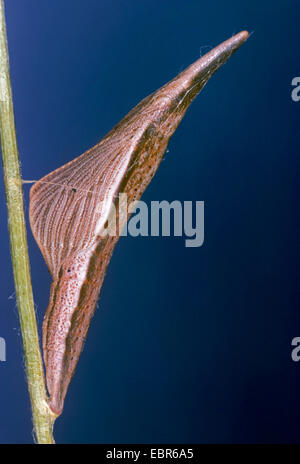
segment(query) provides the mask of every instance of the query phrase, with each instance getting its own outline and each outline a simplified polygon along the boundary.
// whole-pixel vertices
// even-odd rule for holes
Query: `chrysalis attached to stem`
[[[30,222],[34,236],[43,254],[53,279],[49,304],[43,324],[43,348],[50,407],[55,414],[61,414],[66,393],[80,355],[95,308],[108,264],[119,234],[112,236],[103,233],[120,193],[126,193],[129,203],[140,198],[154,175],[162,159],[168,143],[190,104],[209,79],[246,40],[249,34],[244,31],[234,36],[205,55],[160,89],[140,102],[101,142],[79,157],[47,175],[33,186],[30,193]],[[119,230],[121,230],[128,217],[119,218]]]

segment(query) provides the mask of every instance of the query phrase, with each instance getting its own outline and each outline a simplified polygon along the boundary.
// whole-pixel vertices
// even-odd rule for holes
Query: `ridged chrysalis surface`
[[[96,305],[107,267],[119,236],[104,235],[103,231],[120,193],[126,193],[128,203],[139,199],[154,175],[164,155],[168,142],[192,101],[210,78],[242,44],[248,38],[248,33],[244,31],[232,37],[205,55],[160,89],[140,102],[134,109],[95,146],[77,158],[52,172],[34,184],[30,192],[30,222],[33,233],[48,266],[53,280],[51,287],[50,298],[43,325],[43,350],[50,407],[55,414],[61,414],[66,393],[78,361]],[[129,217],[120,219],[120,230]]]

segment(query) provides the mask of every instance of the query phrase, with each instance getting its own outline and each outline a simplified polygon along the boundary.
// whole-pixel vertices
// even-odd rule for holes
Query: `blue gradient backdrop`
[[[262,2],[155,0],[62,0],[6,0],[8,35],[17,132],[24,179],[37,179],[83,152],[102,138],[132,107],[214,46],[243,29],[253,32],[249,40],[212,79],[192,106],[172,139],[161,167],[144,196],[143,200],[205,200],[205,244],[199,248],[185,248],[183,238],[122,238],[117,245],[106,277],[101,296],[76,373],[69,390],[63,415],[56,423],[55,434],[58,443],[185,443],[300,442],[300,364],[291,361],[291,339],[300,335],[299,290],[299,222],[298,213],[299,184],[300,104],[291,100],[291,79],[299,74],[299,2],[295,0],[266,1]],[[0,250],[0,334],[7,342],[7,361],[0,363],[0,439],[1,443],[32,442],[32,427],[8,245],[7,220],[3,186],[0,182]],[[50,276],[28,227],[31,263],[37,315],[40,329],[48,300]],[[29,186],[25,184],[25,197],[27,217]]]

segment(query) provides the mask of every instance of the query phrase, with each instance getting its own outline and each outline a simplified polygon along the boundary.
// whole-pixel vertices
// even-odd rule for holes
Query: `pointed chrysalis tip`
[[[233,49],[235,50],[241,46],[249,37],[249,35],[248,31],[244,30],[234,35],[222,44],[229,46],[228,47]]]
[[[237,35],[240,37],[241,44],[245,42],[249,37],[249,32],[246,30],[242,31]]]
[[[242,38],[240,39],[246,40],[247,40],[247,39],[249,36],[249,32],[246,30],[241,31],[239,34],[236,35],[238,35]]]
[[[233,36],[225,42],[226,45],[227,43],[229,47],[231,47],[236,50],[238,48],[249,38],[249,34],[248,31],[244,30]]]

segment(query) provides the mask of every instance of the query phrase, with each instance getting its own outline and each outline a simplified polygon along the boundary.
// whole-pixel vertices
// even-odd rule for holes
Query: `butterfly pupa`
[[[140,198],[158,168],[170,139],[191,103],[209,79],[246,40],[249,34],[243,31],[213,49],[164,86],[143,100],[95,146],[80,156],[45,176],[32,187],[30,193],[30,222],[33,234],[39,246],[50,271],[53,280],[50,292],[50,299],[43,323],[43,350],[50,409],[58,416],[62,411],[66,393],[77,364],[97,302],[107,267],[119,235],[113,236],[102,233],[120,193],[126,193],[128,204]],[[127,216],[120,221],[119,232],[127,220]]]

